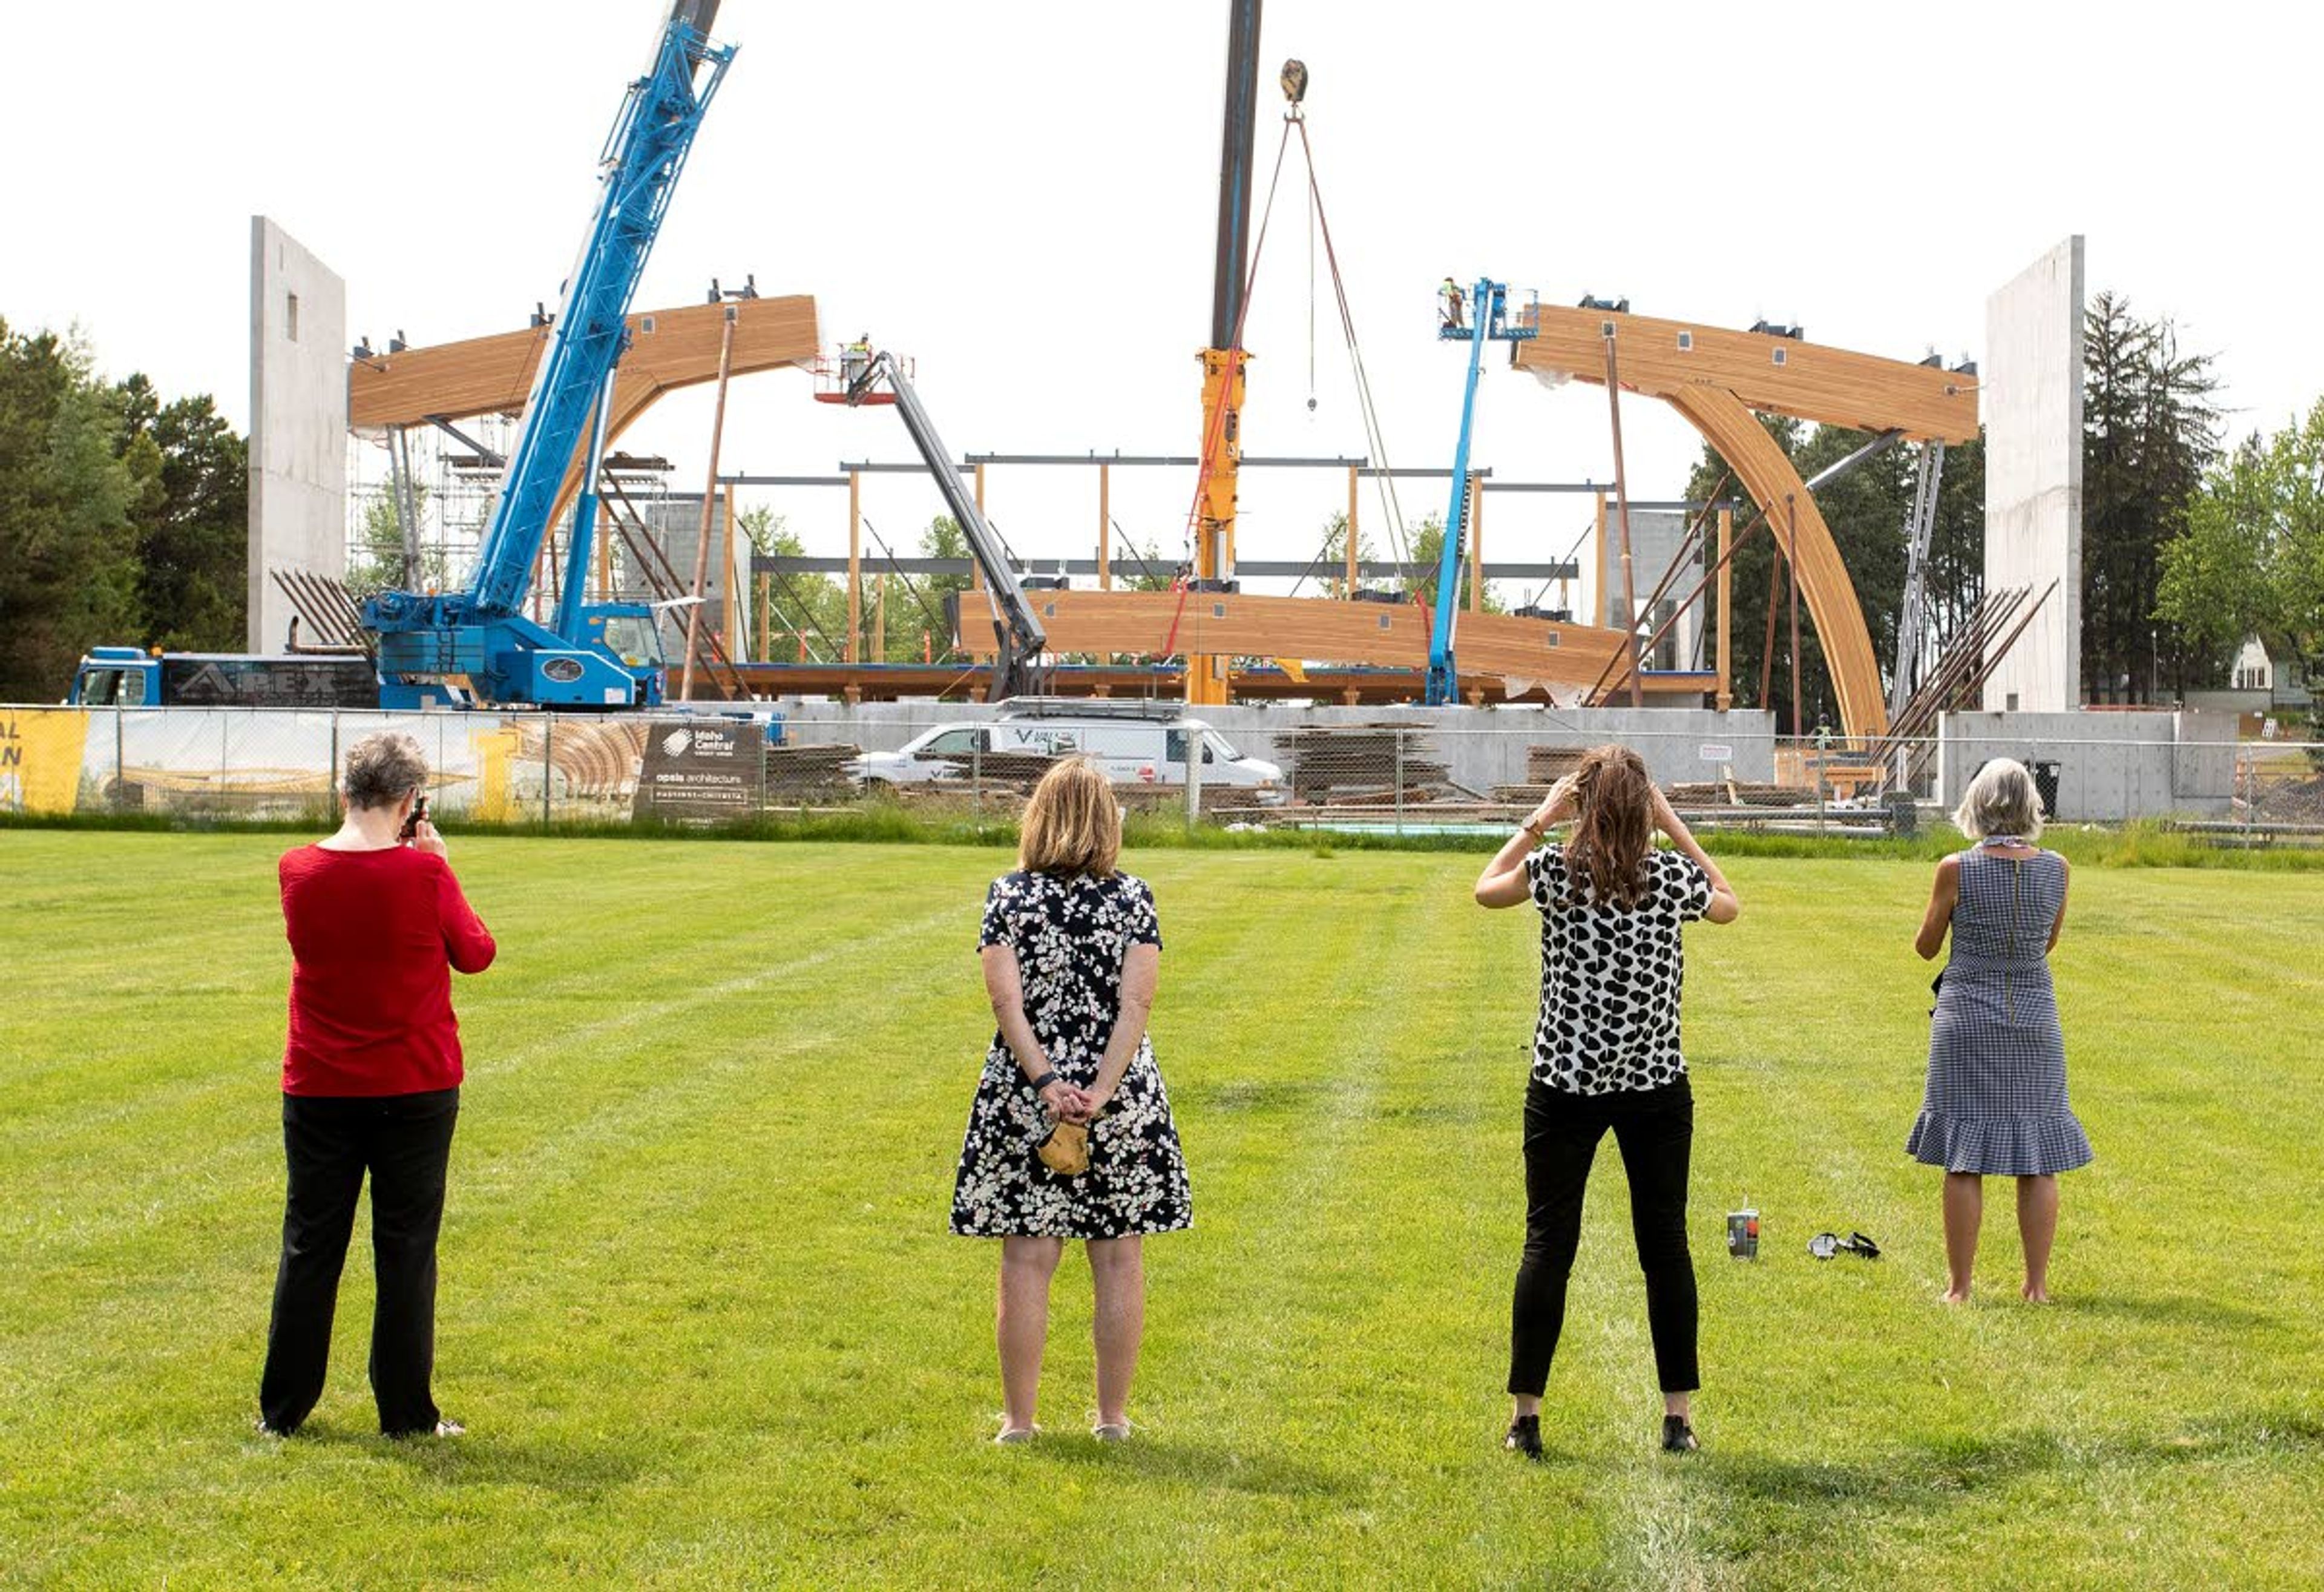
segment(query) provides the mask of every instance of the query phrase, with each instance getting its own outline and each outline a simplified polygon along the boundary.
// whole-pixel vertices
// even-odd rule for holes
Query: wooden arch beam
[[[1877,665],[1853,583],[1818,506],[1782,449],[1757,421],[1757,411],[1870,431],[1900,430],[1908,440],[1965,442],[1978,436],[1978,383],[1972,375],[1812,344],[1803,340],[1594,310],[1541,306],[1530,312],[1536,338],[1516,344],[1515,365],[1552,384],[1570,378],[1604,384],[1606,337],[1615,337],[1622,386],[1668,402],[1730,463],[1766,516],[1780,554],[1790,557],[1791,513],[1797,511],[1797,578],[1833,680],[1843,731],[1853,739],[1884,734],[1888,718]]]
[[[1857,594],[1827,523],[1789,458],[1743,401],[1731,393],[1711,386],[1674,392],[1665,396],[1732,466],[1752,496],[1766,512],[1769,531],[1780,555],[1794,556],[1792,514],[1796,513],[1796,558],[1794,574],[1808,606],[1832,680],[1844,734],[1856,740],[1876,737],[1886,731],[1886,709],[1878,668]]]
[[[732,375],[789,366],[811,367],[820,347],[816,308],[812,296],[796,295],[640,311],[627,318],[632,340],[618,366],[606,434],[607,447],[667,392],[715,380],[726,310],[736,311]],[[349,365],[349,424],[358,429],[418,425],[435,419],[457,420],[489,413],[522,412],[549,329],[536,328],[355,360]],[[578,489],[586,437],[577,449],[550,516],[553,525]]]

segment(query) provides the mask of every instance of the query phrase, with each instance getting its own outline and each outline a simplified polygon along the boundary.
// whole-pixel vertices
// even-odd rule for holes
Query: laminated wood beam
[[[606,429],[607,447],[668,391],[716,380],[726,309],[736,309],[731,375],[788,367],[811,368],[820,346],[816,304],[812,296],[798,295],[641,311],[627,318],[632,339],[619,364]],[[357,429],[416,425],[438,418],[454,421],[486,413],[522,412],[549,332],[539,327],[352,361],[348,375],[349,424]],[[552,524],[577,490],[583,440],[551,515]]]
[[[1032,594],[1054,653],[1280,656],[1309,662],[1421,669],[1427,663],[1431,614],[1416,604],[1389,605],[1318,598],[1204,593],[1178,592],[1065,591]],[[1463,675],[1494,675],[1514,682],[1589,685],[1622,653],[1623,638],[1619,631],[1480,613],[1462,616],[1460,662]],[[960,639],[972,656],[990,656],[994,642],[980,625]]]
[[[1628,389],[1660,398],[1702,386],[1730,392],[1751,409],[1869,431],[1901,430],[1908,440],[1964,443],[1978,436],[1978,381],[1974,375],[1783,338],[1609,311],[1542,306],[1536,314],[1536,337],[1516,344],[1516,367],[1549,379],[1572,378],[1603,384],[1604,327],[1612,321],[1620,348],[1620,382]]]

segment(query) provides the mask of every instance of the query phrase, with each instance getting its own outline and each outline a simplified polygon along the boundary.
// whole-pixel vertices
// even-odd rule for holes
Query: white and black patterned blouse
[[[1107,1238],[1184,1228],[1191,1224],[1191,1199],[1183,1155],[1149,1041],[1142,1041],[1111,1102],[1091,1128],[1089,1171],[1071,1178],[1056,1176],[1040,1163],[1035,1150],[1054,1124],[997,1028],[990,1043],[965,1133],[951,1217],[952,1230],[963,1235]],[[1018,960],[1026,1016],[1051,1066],[1065,1082],[1083,1088],[1094,1083],[1119,1012],[1123,961],[1135,944],[1162,945],[1152,893],[1143,880],[1119,873],[1102,877],[1019,871],[997,879],[988,893],[979,948],[1006,945]]]
[[[1551,842],[1525,859],[1532,898],[1542,915],[1542,996],[1534,1042],[1533,1077],[1547,1087],[1583,1096],[1666,1087],[1686,1076],[1681,1043],[1681,1004],[1683,972],[1682,925],[1703,917],[1713,897],[1709,877],[1694,860],[1674,850],[1655,849],[1646,860],[1650,885],[1636,909],[1596,903],[1586,876],[1569,868],[1564,845]]]

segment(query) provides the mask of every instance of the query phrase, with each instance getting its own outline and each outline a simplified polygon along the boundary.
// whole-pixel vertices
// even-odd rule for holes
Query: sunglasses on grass
[[[1808,1242],[1808,1249],[1812,1255],[1820,1260],[1829,1260],[1838,1253],[1846,1252],[1858,1254],[1868,1259],[1877,1259],[1882,1252],[1873,1240],[1858,1232],[1852,1232],[1844,1240],[1831,1231],[1815,1234]]]

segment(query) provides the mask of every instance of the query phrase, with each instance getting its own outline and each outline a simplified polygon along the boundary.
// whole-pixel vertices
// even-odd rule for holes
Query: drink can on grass
[[[1756,1208],[1748,1208],[1729,1213],[1727,1219],[1728,1247],[1731,1257],[1741,1260],[1756,1260],[1759,1236],[1759,1214]]]

